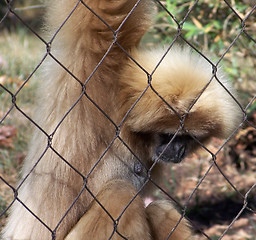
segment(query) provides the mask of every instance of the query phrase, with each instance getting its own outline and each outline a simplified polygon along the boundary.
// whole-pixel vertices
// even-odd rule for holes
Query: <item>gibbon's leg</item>
[[[161,201],[156,201],[151,203],[146,209],[146,212],[153,239],[156,240],[166,240],[169,235],[178,222],[181,216],[169,201],[165,200],[159,200]],[[177,227],[172,233],[168,239],[169,240],[185,240],[192,239],[192,237],[190,229],[188,224],[186,220],[183,218]]]
[[[129,206],[125,209],[127,205],[135,195],[136,191],[131,184],[123,180],[111,180],[106,184],[96,197],[99,202],[104,206],[105,210],[94,200],[89,209],[66,237],[65,240],[105,240],[110,238],[114,240],[124,239],[135,240],[151,240],[151,235],[146,216],[143,200],[138,195]],[[117,233],[114,229],[114,221],[117,220],[123,211],[124,212],[117,223]],[[112,216],[113,220],[106,212],[107,211]]]

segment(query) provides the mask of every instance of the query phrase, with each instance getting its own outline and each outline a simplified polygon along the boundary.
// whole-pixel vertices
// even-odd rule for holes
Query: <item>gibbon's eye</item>
[[[170,134],[160,134],[159,137],[159,141],[155,149],[154,155],[153,158],[154,160],[158,159],[167,162],[179,163],[180,162],[187,156],[195,142],[192,137],[191,137],[187,135],[181,136],[176,136],[172,141],[172,139],[174,135]]]

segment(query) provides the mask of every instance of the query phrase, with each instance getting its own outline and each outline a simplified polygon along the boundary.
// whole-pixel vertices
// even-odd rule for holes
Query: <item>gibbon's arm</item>
[[[52,148],[83,174],[87,175],[91,170],[113,138],[115,128],[89,100],[84,96],[80,99],[82,87],[70,73],[83,83],[86,81],[116,38],[118,43],[127,51],[136,46],[147,29],[151,22],[151,1],[142,0],[127,21],[121,27],[120,25],[137,1],[133,0],[86,0],[82,1],[72,0],[50,0],[46,16],[45,29],[49,39],[55,36],[48,49],[57,60],[69,70],[69,73],[48,55],[44,64],[44,70],[41,76],[41,85],[37,96],[38,102],[33,120],[47,133],[51,134],[57,126],[59,126],[52,139]],[[51,238],[51,233],[47,227],[54,230],[83,187],[83,179],[70,168],[65,162],[50,149],[44,153],[48,138],[37,129],[33,136],[27,156],[24,162],[22,179],[26,177],[29,172],[33,169],[29,176],[19,189],[19,197],[28,208],[46,224],[44,225],[17,201],[13,204],[11,213],[8,218],[8,222],[3,231],[3,240],[19,240],[30,239],[45,240]],[[120,67],[126,60],[124,52],[114,43],[111,49],[86,86],[86,94],[111,118],[116,115],[116,108],[117,82]],[[127,158],[120,149],[125,164],[118,160],[115,149],[107,155],[109,161],[102,161],[91,175],[87,186],[96,194],[105,182],[111,179],[119,173],[120,178],[125,174],[129,175],[133,167],[125,163],[130,161],[130,154]],[[62,240],[87,209],[92,200],[90,194],[85,191],[63,220],[57,230],[56,235],[56,240]],[[66,114],[78,99],[80,100],[68,115]],[[112,29],[102,22],[95,14],[99,15]],[[35,163],[40,160],[34,170]],[[120,27],[119,32],[114,32]],[[89,9],[94,10],[94,14]]]
[[[241,121],[242,115],[242,111],[239,106],[231,96],[234,92],[227,78],[219,68],[217,70],[217,77],[220,82],[214,77],[209,85],[195,103],[193,103],[208,83],[212,77],[212,67],[206,60],[192,52],[189,48],[174,46],[167,55],[152,75],[151,85],[144,94],[129,114],[126,120],[126,125],[131,131],[136,133],[147,132],[157,133],[157,144],[153,154],[155,159],[159,158],[164,161],[180,162],[189,152],[199,146],[192,136],[196,137],[198,141],[204,144],[208,142],[211,137],[226,138],[231,134]],[[125,114],[133,105],[148,85],[148,78],[145,72],[140,69],[132,60],[124,66],[120,80],[120,99],[121,111]],[[149,75],[154,70],[161,58],[166,53],[162,48],[150,50],[136,50],[132,51],[131,55],[144,69]],[[182,128],[174,139],[174,135],[182,124]],[[221,84],[231,93],[229,94]],[[157,96],[156,91],[161,97]]]
[[[116,37],[117,42],[127,51],[138,45],[143,35],[148,29],[152,22],[153,5],[151,0],[142,0],[136,6],[137,0],[122,1],[110,0],[91,0],[81,1],[75,9],[78,1],[74,0],[59,0],[57,1],[50,1],[46,17],[46,26],[49,26],[47,30],[51,35],[55,34],[58,29],[68,17],[70,13],[74,10],[73,14],[68,19],[56,37],[55,43],[58,45],[58,41],[62,42],[59,46],[63,52],[65,50],[70,53],[70,49],[73,49],[73,53],[81,55],[78,51],[84,51],[99,54],[104,54]],[[120,64],[121,59],[119,55],[118,61],[113,56],[113,62]],[[114,44],[114,49],[120,54],[121,50]],[[124,20],[130,12],[132,12],[130,17]],[[62,49],[65,45],[66,49]]]
[[[88,0],[84,1],[68,0],[54,0],[49,2],[48,10],[45,17],[45,23],[47,35],[51,38],[55,36],[51,44],[51,52],[58,60],[63,65],[83,83],[90,79],[86,85],[86,92],[90,97],[109,117],[115,121],[117,111],[111,110],[116,108],[117,82],[119,78],[120,68],[127,62],[127,56],[121,48],[128,52],[137,47],[141,39],[151,24],[153,11],[153,5],[151,0],[142,0],[134,7],[137,2],[136,0]],[[53,118],[51,113],[56,109],[63,115],[69,110],[62,105],[72,106],[81,93],[82,89],[78,82],[66,71],[51,59],[46,59],[49,60],[44,78],[49,80],[44,82],[42,87],[48,90],[46,98],[52,97],[52,101],[51,105],[46,107],[46,116],[44,120],[38,119],[43,123],[45,120]],[[83,98],[80,105],[86,106],[85,111],[90,125],[98,118],[97,124],[94,128],[99,127],[98,132],[106,133],[111,127],[106,127],[106,124],[111,125],[103,117],[95,107],[86,107],[89,105]],[[96,135],[95,142],[99,137],[94,131],[92,135]],[[60,102],[61,97],[65,100],[65,104]],[[95,70],[100,61],[100,66]],[[58,118],[56,124],[61,120]],[[127,17],[131,11],[130,17]],[[105,57],[101,63],[103,56]]]

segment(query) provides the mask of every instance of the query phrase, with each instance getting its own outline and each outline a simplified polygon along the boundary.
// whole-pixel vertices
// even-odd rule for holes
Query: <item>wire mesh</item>
[[[45,142],[41,155],[34,161],[32,168],[26,170],[17,186],[9,183],[4,176],[0,176],[0,182],[13,191],[13,198],[2,211],[0,217],[4,219],[7,212],[15,202],[19,202],[32,216],[50,232],[52,239],[58,239],[58,231],[68,215],[85,192],[98,204],[113,222],[112,234],[105,239],[113,239],[115,234],[122,239],[130,239],[117,229],[120,221],[127,210],[140,195],[148,184],[152,184],[164,198],[173,201],[181,213],[180,217],[174,227],[170,229],[167,239],[171,238],[172,234],[184,218],[188,219],[199,239],[225,239],[230,231],[234,231],[233,226],[244,213],[255,215],[255,206],[251,203],[252,193],[255,192],[256,182],[244,191],[239,190],[222,168],[221,164],[216,160],[224,148],[244,125],[250,125],[255,133],[255,126],[248,116],[248,109],[253,106],[256,96],[254,96],[245,108],[240,102],[220,81],[217,74],[219,66],[240,38],[247,38],[255,47],[256,41],[254,32],[248,30],[247,21],[255,14],[256,4],[252,6],[243,17],[234,7],[232,1],[224,1],[227,7],[232,11],[235,18],[240,20],[240,26],[237,26],[237,33],[214,63],[193,41],[185,36],[184,26],[195,10],[200,5],[199,1],[186,1],[189,7],[182,19],[178,20],[174,13],[168,8],[169,1],[154,0],[154,3],[160,11],[165,12],[166,16],[171,19],[172,25],[176,32],[168,43],[168,48],[151,73],[147,71],[119,42],[119,38],[122,28],[143,1],[138,0],[116,28],[111,27],[111,23],[105,20],[99,11],[91,8],[90,1],[74,1],[72,9],[49,39],[42,37],[40,33],[28,24],[20,14],[24,8],[14,8],[15,1],[5,1],[5,6],[0,23],[0,27],[4,26],[10,15],[40,40],[46,49],[43,56],[31,73],[15,91],[10,90],[5,84],[0,83],[1,90],[11,98],[11,106],[1,116],[0,125],[5,125],[8,121],[8,117],[15,111],[19,112],[23,118],[27,119],[44,136]],[[217,81],[234,100],[241,110],[243,118],[232,134],[219,145],[217,151],[212,151],[209,147],[202,144],[200,140],[188,131],[186,133],[192,137],[211,157],[208,167],[202,175],[197,178],[197,183],[182,204],[169,192],[160,185],[152,176],[152,172],[158,163],[161,155],[148,168],[128,143],[122,138],[122,134],[126,120],[132,113],[136,106],[150,89],[176,114],[180,121],[180,125],[167,146],[167,148],[184,129],[186,117],[214,79]],[[212,75],[208,82],[197,97],[191,104],[185,115],[180,115],[153,86],[152,81],[154,74],[168,53],[178,41],[189,46],[211,65]],[[49,226],[39,214],[35,213],[26,201],[20,197],[19,192],[39,166],[43,164],[43,160],[49,152],[59,161],[65,162],[65,167],[69,168],[83,182],[83,186],[76,193],[72,202],[54,227]],[[17,97],[25,88],[44,63],[47,58],[51,58],[60,69],[68,74],[72,81],[78,83],[80,91],[75,100],[65,111],[53,125],[50,132],[45,129],[32,117],[26,111],[17,101]],[[116,122],[110,114],[88,93],[88,89],[104,63],[114,48],[118,48],[125,56],[136,64],[138,68],[145,72],[148,82],[144,90],[123,117],[120,122]],[[81,79],[66,63],[59,59],[54,49],[54,41],[61,41],[57,37],[60,32],[65,30],[65,26],[75,15],[81,5],[86,13],[92,13],[112,34],[112,40],[104,54],[96,64],[86,79]],[[98,116],[105,119],[108,123],[106,127],[112,126],[112,137],[109,142],[97,132],[102,142],[106,140],[106,147],[94,161],[90,171],[86,173],[62,154],[59,148],[55,148],[53,142],[58,140],[58,132],[62,131],[63,123],[71,119],[74,112],[84,98],[93,110],[98,112]],[[112,216],[104,205],[99,199],[88,183],[95,174],[104,160],[112,151],[117,142],[122,145],[138,161],[133,174],[141,173],[142,169],[146,169],[146,176],[143,183],[117,218]],[[199,190],[209,174],[213,169],[217,169],[218,173],[223,177],[233,191],[243,202],[236,214],[217,238],[210,236],[195,222],[189,213],[192,199],[196,198]],[[70,147],[63,144],[63,148],[72,148],[74,143],[69,143]],[[216,1],[204,1],[206,5],[210,2],[216,3]],[[76,119],[73,119],[73,124],[76,125]],[[35,9],[36,5],[28,8]],[[226,215],[225,210],[221,214]],[[244,7],[248,6],[244,2]],[[97,151],[97,145],[94,150]],[[41,5],[37,7],[45,7]]]

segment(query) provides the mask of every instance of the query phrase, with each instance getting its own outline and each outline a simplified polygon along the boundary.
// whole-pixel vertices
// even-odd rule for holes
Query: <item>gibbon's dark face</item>
[[[195,146],[196,144],[197,146],[196,142],[191,136],[185,135],[178,136],[178,135],[173,138],[175,136],[171,134],[159,134],[159,138],[158,143],[154,151],[153,159],[156,160],[160,160],[166,162],[180,163],[191,151]]]

